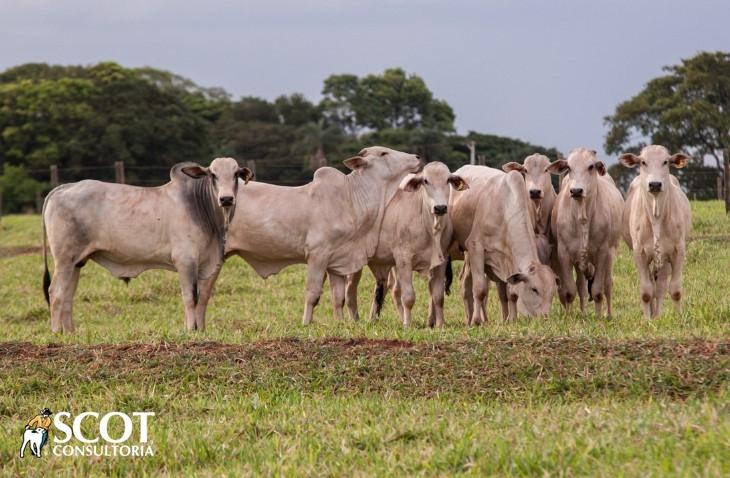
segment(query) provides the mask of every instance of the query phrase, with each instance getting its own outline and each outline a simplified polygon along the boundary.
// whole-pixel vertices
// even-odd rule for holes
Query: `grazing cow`
[[[550,264],[551,246],[549,237],[550,231],[550,219],[554,203],[557,196],[553,187],[550,173],[546,170],[550,163],[549,157],[539,154],[534,154],[525,158],[522,164],[515,162],[506,163],[502,168],[505,172],[518,171],[524,176],[535,219],[534,227],[539,259],[544,264]]]
[[[450,186],[458,190],[468,189],[467,183],[457,175],[451,174],[445,163],[433,162],[426,165],[421,173],[407,175],[402,181],[397,192],[386,208],[376,251],[367,264],[377,280],[370,315],[372,321],[379,315],[382,305],[390,271],[395,265],[393,296],[400,318],[405,326],[411,323],[411,310],[416,300],[412,280],[413,271],[428,275],[431,304],[428,322],[429,326],[443,325],[443,308],[446,262],[446,253],[452,237],[452,228],[447,208],[450,190]],[[361,275],[361,271],[347,277],[346,302],[351,317],[357,321],[357,288]]]
[[[595,151],[583,148],[572,150],[567,159],[561,159],[551,163],[547,170],[554,174],[570,173],[565,178],[552,213],[551,227],[553,236],[557,239],[557,252],[558,272],[561,282],[559,297],[567,311],[578,293],[580,300],[581,311],[584,312],[588,294],[595,302],[596,314],[601,314],[603,300],[605,296],[607,316],[611,316],[612,270],[619,239],[623,199],[610,176],[606,175],[605,164],[598,160]],[[573,278],[572,268],[576,271],[577,280]]]
[[[363,149],[357,156],[344,160],[345,165],[353,171],[346,175],[333,168],[325,167],[316,170],[312,183],[297,187],[278,186],[262,183],[252,183],[242,192],[237,212],[231,224],[226,244],[226,256],[237,254],[249,263],[261,277],[265,278],[292,264],[307,263],[307,275],[303,321],[305,325],[311,323],[313,310],[319,299],[325,274],[329,272],[336,317],[341,320],[345,297],[346,276],[362,269],[375,252],[385,208],[394,195],[402,178],[409,172],[415,172],[422,166],[419,156],[375,146]]]
[[[496,281],[504,320],[515,320],[518,312],[528,315],[544,315],[548,313],[556,288],[556,278],[550,267],[541,263],[538,257],[528,195],[524,179],[516,172],[505,173],[496,169],[482,166],[464,166],[455,172],[469,184],[469,190],[452,192],[449,208],[454,229],[454,256],[458,257],[458,251],[466,251],[464,268],[462,272],[462,291],[468,324],[478,325],[486,321],[485,302],[487,298],[489,279]]]
[[[44,291],[51,310],[51,324],[53,332],[74,330],[72,315],[73,299],[82,267],[90,259],[102,265],[116,277],[126,281],[149,269],[165,269],[179,272],[187,330],[204,329],[206,307],[222,262],[226,228],[235,208],[239,177],[246,182],[253,176],[249,169],[240,167],[233,158],[217,158],[208,168],[192,163],[179,163],[170,172],[171,182],[159,187],[140,187],[89,180],[61,185],[50,192],[45,201],[42,214],[45,264]],[[53,279],[49,277],[46,247],[46,234],[55,263]]]
[[[623,237],[633,254],[639,274],[641,291],[641,307],[646,318],[658,317],[661,313],[669,279],[669,292],[677,309],[681,310],[682,274],[685,255],[685,244],[691,228],[691,216],[690,205],[676,178],[670,174],[670,166],[681,169],[692,158],[681,153],[671,155],[664,146],[651,145],[644,148],[639,156],[629,153],[623,154],[618,160],[625,166],[631,168],[639,167],[640,174],[631,182],[623,212]]]

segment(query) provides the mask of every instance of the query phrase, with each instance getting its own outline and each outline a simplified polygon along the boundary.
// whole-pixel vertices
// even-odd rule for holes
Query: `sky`
[[[186,76],[202,86],[221,86],[236,97],[253,95],[271,99],[297,91],[318,102],[324,78],[335,73],[367,74],[398,66],[423,78],[436,97],[447,101],[454,108],[458,132],[476,131],[513,137],[566,152],[580,145],[601,151],[606,130],[602,117],[613,112],[617,104],[639,92],[648,80],[662,74],[662,68],[702,51],[730,50],[730,3],[726,0],[666,1],[454,0],[280,0],[258,1],[232,0],[182,1],[158,0],[0,0],[0,70],[30,61],[57,64],[89,64],[110,60],[129,66],[154,66]]]

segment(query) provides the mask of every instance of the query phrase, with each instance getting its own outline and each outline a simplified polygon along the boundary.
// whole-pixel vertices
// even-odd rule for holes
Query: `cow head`
[[[642,187],[646,188],[646,192],[654,195],[658,195],[665,191],[670,181],[670,174],[669,167],[682,168],[692,158],[682,153],[678,153],[671,155],[665,147],[657,145],[651,145],[643,148],[639,156],[629,153],[622,154],[618,159],[625,167],[634,168],[640,165],[640,175]]]
[[[509,162],[501,167],[506,172],[517,171],[523,174],[530,199],[537,202],[543,199],[548,188],[552,188],[550,173],[546,170],[550,164],[549,158],[540,154],[534,154],[527,157],[522,164],[515,162]]]
[[[405,174],[416,172],[421,168],[422,164],[420,157],[417,155],[407,153],[380,146],[372,146],[362,150],[355,156],[347,159],[343,162],[347,167],[354,171],[358,171],[380,180],[387,181],[402,178]]]
[[[235,204],[238,187],[238,178],[242,179],[246,183],[253,178],[253,174],[251,170],[245,167],[240,167],[235,159],[231,158],[215,158],[208,168],[197,165],[186,166],[181,169],[183,173],[195,179],[209,178],[212,188],[213,193],[217,199],[219,205],[225,210],[232,210]]]
[[[570,195],[573,199],[580,200],[593,195],[593,191],[597,188],[598,176],[606,175],[606,169],[604,163],[597,159],[597,154],[595,150],[591,150],[584,148],[577,148],[570,153],[567,159],[559,159],[549,165],[547,169],[550,173],[554,174],[571,173],[567,179],[569,184],[562,186],[569,191]]]
[[[401,182],[399,188],[404,191],[411,192],[421,189],[425,194],[428,201],[430,212],[437,216],[442,216],[446,214],[450,191],[450,186],[457,190],[462,191],[468,189],[467,183],[459,176],[451,173],[445,164],[438,162],[431,162],[424,167],[422,172],[416,174],[412,173],[405,176]]]
[[[519,313],[530,316],[544,316],[549,313],[553,297],[557,290],[559,284],[559,280],[549,266],[538,263],[531,263],[526,272],[519,272],[508,277],[507,281],[512,291],[517,294],[518,298],[517,303]]]

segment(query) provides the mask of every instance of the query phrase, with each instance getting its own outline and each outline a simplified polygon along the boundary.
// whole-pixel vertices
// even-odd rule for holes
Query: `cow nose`
[[[447,205],[436,205],[438,206],[434,206],[434,214],[439,215],[443,215],[447,213]]]
[[[570,190],[571,196],[575,198],[582,197],[583,195],[583,188],[571,188]]]
[[[530,189],[529,192],[530,198],[533,199],[539,199],[541,196],[541,190],[537,189]]]
[[[661,192],[662,188],[662,182],[657,181],[653,181],[648,184],[650,193],[651,192]]]
[[[416,159],[421,160],[421,156],[417,154],[415,155]]]
[[[220,204],[225,207],[228,206],[232,206],[234,202],[234,200],[233,196],[222,196],[224,197],[220,197]]]

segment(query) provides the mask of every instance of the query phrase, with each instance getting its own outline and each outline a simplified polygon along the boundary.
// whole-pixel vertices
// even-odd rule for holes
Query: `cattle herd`
[[[514,320],[518,313],[531,316],[548,314],[555,293],[567,311],[577,296],[583,312],[591,299],[597,314],[611,315],[612,269],[621,236],[632,251],[640,279],[640,305],[646,318],[659,316],[666,292],[680,308],[685,242],[691,227],[689,202],[669,168],[682,168],[690,158],[682,153],[671,154],[662,146],[646,146],[639,155],[625,154],[618,159],[624,166],[640,168],[624,199],[593,150],[579,148],[555,162],[535,153],[521,163],[507,163],[502,170],[468,164],[452,173],[445,164],[434,162],[423,165],[419,156],[374,145],[345,161],[349,175],[328,167],[317,169],[311,183],[294,188],[251,181],[253,173],[230,158],[217,158],[207,168],[191,162],[173,166],[169,184],[148,188],[88,180],[59,186],[47,195],[43,208],[44,291],[51,310],[51,330],[73,332],[72,305],[81,269],[90,258],[125,282],[153,267],[178,272],[188,330],[204,330],[206,308],[225,258],[238,254],[264,279],[291,264],[306,263],[303,323],[309,324],[328,276],[335,316],[341,320],[345,305],[351,318],[358,320],[357,289],[364,266],[369,267],[377,280],[369,318],[379,315],[386,291],[390,290],[403,325],[410,325],[415,296],[412,280],[415,271],[429,278],[429,326],[444,324],[443,299],[452,282],[451,260],[464,260],[460,284],[467,324],[477,325],[487,321],[485,305],[490,282],[495,282],[504,320]],[[47,254],[48,245],[55,262],[52,280],[49,273]],[[550,174],[561,176],[561,187],[556,195]]]

